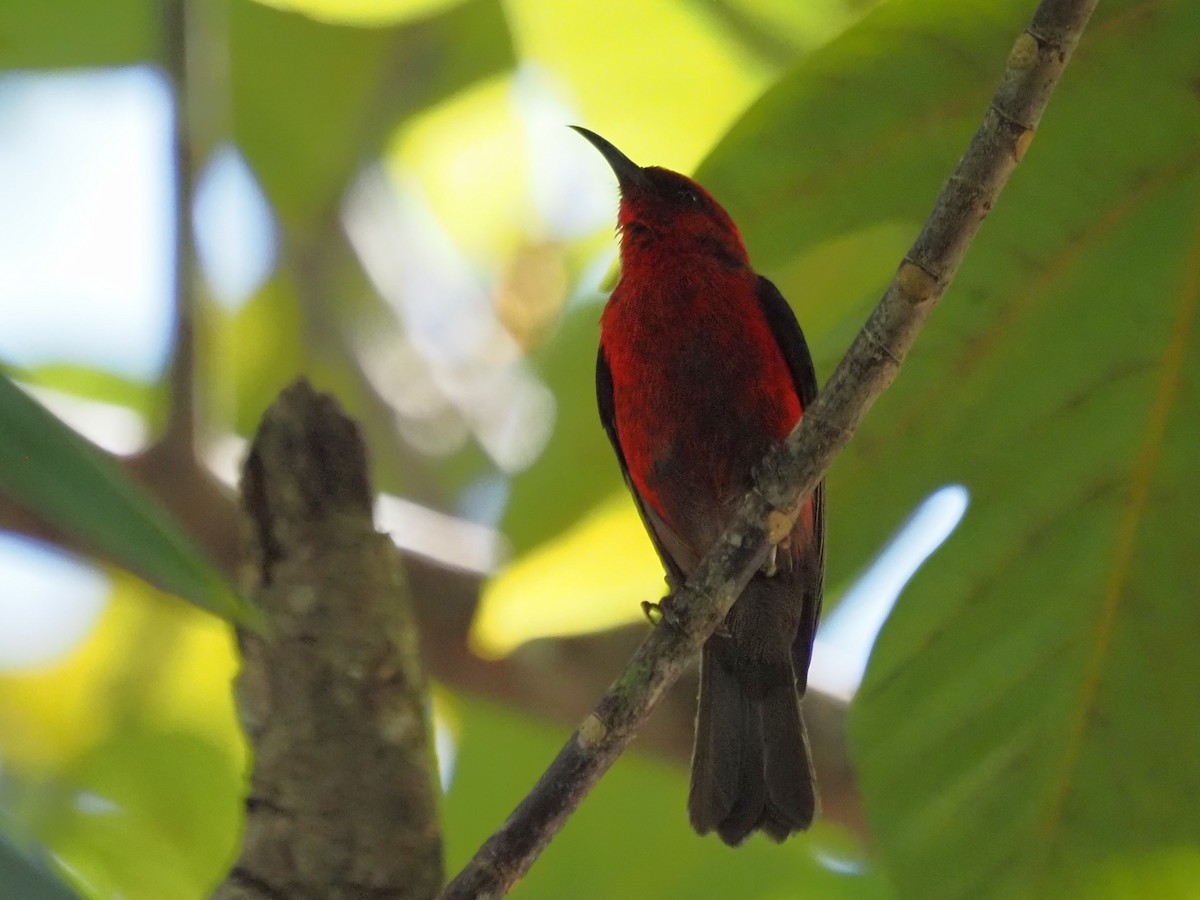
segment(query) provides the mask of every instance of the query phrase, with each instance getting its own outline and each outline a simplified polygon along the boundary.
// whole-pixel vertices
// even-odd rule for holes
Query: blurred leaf
[[[122,406],[147,417],[157,414],[162,405],[160,388],[121,375],[71,363],[56,363],[27,368],[0,363],[0,372],[31,386],[47,388],[68,393],[84,399]]]
[[[881,875],[864,863],[864,849],[845,833],[819,823],[811,832],[778,846],[758,837],[733,852],[711,837],[700,839],[689,828],[686,811],[687,772],[633,752],[625,754],[603,778],[523,880],[514,895],[531,900],[566,897],[603,900],[619,897],[690,898],[763,898],[818,897],[828,900],[884,900],[892,895]],[[524,796],[568,736],[566,729],[552,729],[481,703],[464,702],[453,781],[442,808],[448,873],[455,873]]]
[[[4,833],[0,830],[0,897],[24,900],[76,900],[77,895],[44,867],[36,864],[14,846]]]
[[[152,723],[157,729],[198,732],[233,756],[243,752],[241,732],[235,719],[229,685],[238,667],[230,628],[222,621],[162,594],[143,581],[119,572],[112,572],[113,589],[107,606],[84,641],[70,654],[54,662],[32,668],[0,672],[0,761],[38,777],[63,769],[102,741],[114,728],[127,727],[133,719]]]
[[[562,81],[567,105],[580,109],[587,125],[605,135],[642,164],[659,164],[683,171],[691,168],[740,112],[801,50],[829,39],[854,20],[859,3],[815,2],[789,3],[787,13],[766,9],[762,4],[697,2],[693,0],[609,0],[600,16],[593,5],[580,3],[545,3],[540,0],[509,0],[507,5],[514,33],[525,58]]]
[[[107,0],[101,3],[85,0],[6,0],[0,6],[0,68],[58,68],[132,64],[156,57],[159,48],[154,30],[158,24],[157,5],[146,0]]]
[[[540,376],[554,391],[558,400],[555,426],[549,444],[536,465],[512,480],[512,494],[503,525],[517,557],[541,542],[553,538],[572,526],[588,510],[623,487],[620,472],[594,406],[595,360],[601,305],[586,304],[570,308],[556,336],[530,357]]]
[[[538,546],[486,584],[471,629],[471,645],[484,658],[502,658],[523,643],[540,637],[570,635],[606,629],[643,618],[640,603],[666,591],[662,566],[646,534],[642,521],[625,491],[615,495],[557,537]]]
[[[830,40],[879,3],[881,0],[813,0],[800,4],[787,0],[718,0],[718,2],[697,2],[693,4],[697,9],[714,17],[745,45],[748,52],[764,56],[785,57],[787,50],[810,50]]]
[[[294,380],[305,369],[303,325],[292,280],[286,272],[278,272],[262,286],[248,302],[234,313],[212,306],[208,308],[209,320],[200,338],[210,345],[204,358],[211,370],[205,375],[216,397],[229,398],[234,408],[220,411],[221,416],[236,433],[248,438],[254,434],[263,413],[281,389]]]
[[[419,177],[419,193],[459,251],[478,265],[488,265],[507,258],[527,235],[532,216],[531,201],[528,114],[523,117],[518,98],[521,92],[522,73],[512,73],[510,77],[489,79],[461,91],[449,99],[411,117],[389,142],[386,161],[390,177],[400,185]]]
[[[335,22],[355,23],[363,25],[393,23],[438,12],[458,4],[461,0],[258,0],[266,5],[280,9],[303,13],[319,20]]]
[[[245,618],[249,609],[162,508],[111,460],[40,406],[5,377],[0,375],[0,468],[0,490],[56,526],[71,533],[153,583],[226,618]]]
[[[148,730],[121,730],[63,776],[83,790],[46,823],[40,834],[89,892],[99,897],[121,896],[133,900],[191,900],[208,894],[234,860],[242,815],[243,774],[229,757],[197,734]]]
[[[1137,897],[1153,898],[1157,900],[1193,900],[1197,895],[1197,887],[1200,883],[1200,848],[1194,847],[1172,848],[1164,852],[1142,855],[1133,854],[1115,859],[1101,867],[1087,886],[1084,895],[1090,900],[1126,900]]]
[[[384,137],[399,118],[446,96],[476,80],[513,65],[513,51],[499,0],[468,0],[429,19],[410,24],[371,28],[319,22],[298,13],[280,11],[248,0],[230,0],[230,47],[235,139],[283,221],[292,231],[312,228],[322,217],[334,214],[342,191],[357,170],[381,151]]]
[[[91,896],[159,899],[204,897],[230,860],[238,837],[246,751],[233,708],[230,684],[237,668],[231,628],[191,606],[162,597],[144,582],[118,573],[110,605],[79,651],[51,666],[0,674],[0,746],[4,770],[3,813],[48,847]]]
[[[1200,795],[1200,769],[1193,764],[1200,723],[1189,711],[1200,668],[1191,637],[1200,632],[1193,551],[1200,538],[1200,484],[1189,461],[1200,438],[1196,307],[1200,302],[1200,108],[1193,85],[1200,21],[1186,5],[1102,4],[1032,147],[895,387],[877,406],[830,476],[832,577],[859,563],[925,494],[951,480],[967,485],[973,501],[961,528],[916,579],[884,629],[851,723],[869,816],[891,871],[906,897],[1077,896],[1101,862],[1200,845],[1200,821],[1189,798]],[[979,120],[1001,70],[1008,46],[1031,12],[1026,2],[889,4],[799,66],[744,117],[701,173],[742,224],[757,263],[786,274],[812,244],[856,233],[872,222],[918,221]],[[806,323],[810,306],[835,329],[827,304],[858,320],[856,293],[814,294],[780,277]],[[879,268],[880,287],[897,264],[871,254],[857,265]]]

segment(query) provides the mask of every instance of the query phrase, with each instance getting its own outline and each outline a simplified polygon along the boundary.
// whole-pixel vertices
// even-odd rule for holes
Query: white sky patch
[[[526,144],[530,157],[529,177],[531,196],[541,221],[556,239],[569,240],[590,235],[615,223],[617,203],[616,181],[609,166],[581,137],[567,126],[573,124],[586,124],[577,108],[562,94],[553,76],[536,63],[524,62],[519,68],[513,82],[513,97],[527,136]]]
[[[172,108],[168,86],[158,70],[146,67],[46,74],[11,73],[0,76],[0,242],[0,358],[25,367],[70,360],[147,382],[157,377],[168,357],[172,318],[174,235],[170,136]]]
[[[503,551],[503,541],[499,533],[493,528],[437,511],[397,496],[382,494],[376,500],[374,513],[378,527],[389,534],[399,547],[417,553],[442,564],[482,574],[488,574],[495,570]]]
[[[276,261],[278,240],[272,210],[255,177],[236,148],[227,144],[216,149],[201,173],[195,189],[193,219],[198,255],[202,270],[216,300],[228,309],[236,310],[248,301],[272,273]]]
[[[966,488],[960,485],[949,485],[937,490],[924,501],[888,543],[872,565],[847,592],[837,607],[821,625],[814,649],[808,684],[811,688],[849,701],[858,689],[875,639],[904,587],[923,563],[953,532],[965,513],[970,499]]]
[[[456,767],[458,747],[457,741],[449,726],[439,714],[435,702],[432,715],[436,758],[438,766],[440,784],[443,794],[448,793],[453,782]]]
[[[51,546],[9,533],[0,532],[0,672],[52,664],[69,653],[88,636],[107,604],[111,588],[109,579],[98,570]]]
[[[866,866],[864,859],[847,856],[843,853],[839,853],[825,847],[815,846],[812,852],[817,862],[830,871],[843,875],[855,876],[865,874]]]
[[[122,807],[115,802],[92,791],[82,791],[74,796],[73,805],[76,810],[84,815],[95,816],[112,816],[123,812]]]

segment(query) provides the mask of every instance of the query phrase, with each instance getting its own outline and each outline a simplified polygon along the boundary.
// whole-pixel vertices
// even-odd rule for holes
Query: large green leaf
[[[196,604],[228,618],[245,618],[248,610],[231,588],[163,509],[106,456],[58,420],[1,374],[0,377],[0,490],[51,523],[72,534],[149,581]]]
[[[294,229],[308,229],[323,216],[335,214],[341,194],[354,173],[380,152],[383,139],[401,117],[513,63],[513,51],[499,0],[468,0],[426,20],[374,28],[324,22],[245,0],[231,0],[229,29],[235,139],[285,224]]]
[[[687,779],[685,769],[633,753],[626,754],[595,788],[512,894],[524,898],[660,898],[766,900],[770,898],[819,897],[828,900],[883,900],[894,895],[880,872],[866,864],[858,840],[823,822],[810,833],[779,846],[759,837],[733,852],[712,838],[699,839],[688,826],[686,811]],[[463,706],[452,785],[442,806],[448,873],[454,874],[529,790],[568,735],[497,708],[471,701]]]
[[[1181,860],[1194,872],[1200,825],[1193,798],[1200,795],[1200,719],[1193,713],[1200,666],[1193,641],[1200,628],[1194,548],[1200,541],[1200,481],[1194,477],[1194,449],[1200,442],[1200,325],[1200,110],[1195,85],[1200,16],[1186,3],[1105,3],[1088,32],[1028,155],[895,385],[876,408],[831,475],[830,566],[835,573],[859,562],[923,495],[949,480],[965,484],[973,502],[959,531],[907,591],[879,639],[851,724],[870,820],[903,895],[926,898],[1084,896],[1115,872],[1152,870],[1145,860]],[[1033,10],[1028,2],[891,2],[797,68],[748,113],[703,169],[702,177],[742,224],[753,254],[793,300],[826,358],[862,316],[864,267],[883,285],[904,245],[864,237],[883,224],[918,220],[982,114],[1011,42]],[[812,266],[812,254],[859,244],[844,286]],[[1147,896],[1184,896],[1160,884]]]

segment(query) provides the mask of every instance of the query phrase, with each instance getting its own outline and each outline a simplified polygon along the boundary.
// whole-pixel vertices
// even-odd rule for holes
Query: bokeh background
[[[230,696],[238,555],[233,487],[246,442],[274,393],[303,373],[362,424],[373,458],[378,520],[404,551],[434,688],[448,870],[454,871],[511,810],[644,633],[638,603],[662,594],[662,576],[596,420],[592,385],[597,320],[614,265],[615,185],[601,158],[564,125],[593,127],[639,161],[696,174],[740,223],[754,262],[791,300],[827,375],[886,283],[979,120],[1033,4],[1027,0],[613,0],[604,4],[523,0],[6,0],[0,13],[0,897],[206,897],[235,856],[247,757]],[[1184,0],[1111,0],[1099,8],[1032,147],[897,381],[831,471],[826,614],[807,703],[827,813],[811,833],[777,847],[756,839],[734,852],[688,831],[684,803],[694,687],[682,684],[518,888],[519,897],[1200,897],[1200,562],[1200,365],[1200,9]]]

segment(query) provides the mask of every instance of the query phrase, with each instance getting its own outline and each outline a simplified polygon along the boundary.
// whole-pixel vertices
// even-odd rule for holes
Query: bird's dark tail
[[[794,677],[789,663],[785,672],[735,673],[736,653],[725,638],[717,637],[706,642],[702,656],[699,700],[688,809],[692,827],[701,835],[715,829],[722,840],[733,847],[743,842],[751,832],[761,830],[774,841],[782,841],[793,832],[807,829],[814,819],[816,804],[814,775]]]

